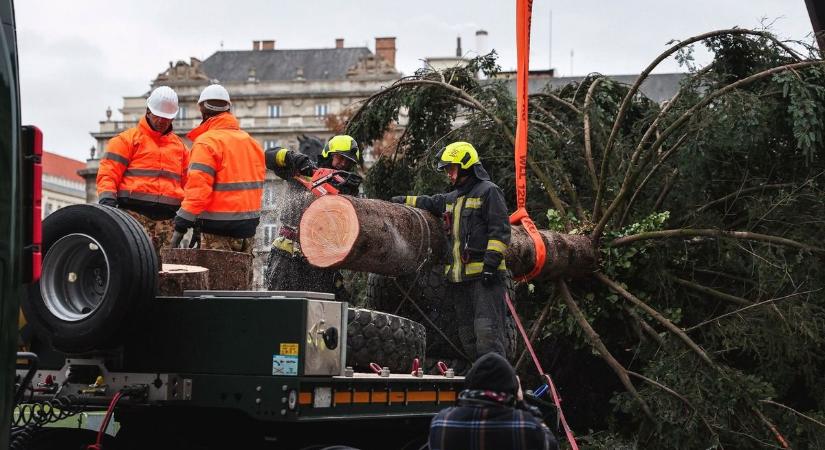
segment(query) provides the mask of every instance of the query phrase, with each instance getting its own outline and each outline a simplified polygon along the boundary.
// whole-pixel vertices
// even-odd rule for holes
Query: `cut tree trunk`
[[[210,290],[248,290],[252,289],[253,274],[252,269],[253,256],[246,253],[222,250],[175,248],[163,248],[161,253],[164,263],[206,267],[210,273],[208,280]]]
[[[312,265],[324,268],[337,268],[395,276],[413,273],[425,262],[443,262],[447,239],[440,219],[423,210],[378,200],[356,198],[340,195],[319,197],[304,211],[299,228],[302,253]],[[596,266],[596,252],[588,236],[570,235],[540,230],[547,250],[547,257],[539,278],[580,277],[592,273]],[[510,245],[505,254],[506,263],[516,277],[530,272],[535,262],[535,251],[532,240],[522,226],[513,226]]]
[[[379,200],[363,199],[340,195],[326,195],[318,198],[307,208],[302,216],[299,228],[301,251],[311,264],[321,268],[338,267],[352,270],[390,275],[396,275],[415,272],[427,258],[429,250],[433,250],[430,261],[437,262],[442,260],[446,241],[440,220],[425,211]]]
[[[159,295],[164,296],[181,296],[185,290],[205,290],[209,289],[208,278],[209,270],[205,267],[177,264],[163,264],[162,269],[159,273]]]

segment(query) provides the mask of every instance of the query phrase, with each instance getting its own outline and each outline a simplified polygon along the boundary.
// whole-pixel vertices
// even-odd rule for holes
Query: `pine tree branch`
[[[664,341],[662,338],[651,325],[646,322],[641,316],[628,306],[624,305],[623,309],[635,320],[637,321],[642,328],[660,347],[664,347]]]
[[[658,56],[643,70],[622,100],[611,131],[604,149],[599,179],[603,183],[605,179],[606,168],[610,153],[617,138],[619,130],[632,100],[652,71],[663,61],[681,49],[700,41],[724,35],[744,35],[759,36],[771,40],[790,54],[798,61],[800,57],[769,33],[744,29],[738,29],[734,28],[714,31],[691,37],[674,45]],[[601,200],[601,194],[604,185],[600,184],[601,189],[597,190],[597,200]]]
[[[788,449],[791,447],[785,437],[781,434],[775,425],[760,411],[756,407],[752,407],[752,410],[762,422],[766,425],[783,448]]]
[[[599,336],[589,323],[584,315],[574,300],[565,282],[559,280],[558,285],[562,297],[579,325],[585,333],[590,343],[597,351],[610,368],[614,371],[625,388],[639,403],[644,413],[652,422],[656,421],[648,405],[640,395],[630,380],[627,371],[612,355],[603,343]]]
[[[692,216],[699,214],[715,205],[729,201],[727,200],[738,198],[740,195],[752,192],[762,192],[766,190],[781,189],[787,187],[791,187],[795,186],[795,183],[781,183],[779,184],[771,184],[740,189],[735,192],[729,194],[712,201],[679,218],[675,223],[682,223],[687,220]],[[809,180],[802,185],[808,184]]]
[[[553,94],[545,93],[538,93],[528,96],[531,98],[547,98],[558,104],[562,105],[566,107],[576,114],[581,116],[582,111],[577,107],[573,104]]]
[[[765,399],[759,401],[762,403],[773,405],[778,407],[783,408],[813,423],[825,428],[825,423],[822,422],[800,412],[786,405],[780,403]]]
[[[546,321],[554,299],[550,298],[547,302],[536,320],[532,326],[529,335],[530,342],[535,342],[536,337]],[[521,365],[525,360],[527,353],[526,347],[521,353],[514,367],[517,372]]]
[[[793,297],[809,294],[821,291],[820,289],[819,289],[795,293],[780,297],[770,299],[750,304],[742,308],[726,313],[720,315],[716,317],[702,322],[684,330],[686,332],[691,332],[699,328],[727,317],[740,314],[743,312],[763,305],[770,304]]]
[[[743,298],[725,293],[703,285],[670,275],[667,277],[676,283],[698,292],[723,300],[740,305],[752,306],[753,302]]]
[[[752,75],[729,84],[707,95],[700,101],[688,110],[678,119],[662,132],[648,150],[654,154],[660,148],[667,138],[682,126],[700,110],[717,98],[735,89],[773,75],[780,72],[824,64],[822,60],[802,62],[775,67]],[[633,177],[629,176],[634,169],[635,161],[630,164],[626,175],[618,193],[598,222],[592,233],[593,241],[598,240],[610,218],[629,191],[629,185]],[[605,149],[605,158],[602,165],[604,169],[609,143]],[[604,170],[600,175],[600,180],[604,179]],[[601,198],[597,191],[597,199]]]
[[[714,431],[709,422],[687,398],[667,386],[636,372],[632,371],[628,371],[628,374],[638,378],[653,386],[658,388],[680,400],[698,416],[708,430],[716,439],[718,442],[718,435]]]
[[[667,230],[647,232],[621,237],[613,240],[608,245],[613,247],[627,245],[636,242],[645,240],[665,238],[692,237],[702,237],[725,238],[745,240],[750,240],[797,248],[812,252],[821,253],[825,253],[825,249],[788,239],[775,236],[756,233],[739,231],[728,231],[713,229],[673,229]]]
[[[590,111],[590,107],[592,103],[595,90],[602,80],[604,80],[604,77],[598,77],[591,84],[586,95],[583,107],[583,112],[584,154],[586,163],[594,191],[598,189],[599,182],[596,173],[591,144],[591,132]]]
[[[697,344],[681,329],[674,324],[660,313],[633,295],[616,282],[610,279],[601,273],[597,272],[594,277],[605,285],[610,289],[644,311],[665,327],[668,330],[677,336],[681,340],[706,363],[713,368],[717,368],[715,364],[709,357],[705,351]]]

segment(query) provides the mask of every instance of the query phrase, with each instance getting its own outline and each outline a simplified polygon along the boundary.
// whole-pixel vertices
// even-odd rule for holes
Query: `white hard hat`
[[[212,84],[203,89],[198,100],[198,105],[207,100],[220,100],[225,101],[230,104],[231,103],[228,91],[222,86],[218,84]]]
[[[178,112],[178,97],[174,90],[167,86],[161,86],[153,90],[147,100],[147,106],[151,113],[162,118],[173,119]]]

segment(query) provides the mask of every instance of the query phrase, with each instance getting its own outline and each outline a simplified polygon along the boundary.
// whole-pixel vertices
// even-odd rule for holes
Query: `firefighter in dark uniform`
[[[394,196],[391,201],[427,210],[444,219],[448,235],[447,264],[445,268],[445,277],[455,288],[453,297],[458,318],[459,336],[466,354],[473,360],[489,352],[495,352],[506,357],[504,348],[505,292],[505,270],[504,253],[510,241],[510,228],[505,200],[501,189],[490,181],[490,177],[480,162],[476,149],[468,142],[455,142],[445,147],[438,155],[438,170],[446,170],[453,188],[449,193],[430,196]]]
[[[329,168],[345,172],[347,183],[335,186],[341,194],[358,195],[361,177],[354,173],[357,169],[360,159],[360,151],[355,140],[347,135],[336,135],[325,144],[316,164],[309,156],[283,148],[275,148],[266,151],[266,166],[278,176],[287,181],[286,192],[280,216],[281,226],[278,235],[273,241],[266,269],[267,290],[291,290],[335,293],[338,300],[349,301],[349,295],[343,284],[343,278],[338,270],[317,268],[309,264],[301,253],[298,238],[298,227],[302,214],[315,197],[304,185],[297,181],[294,177],[303,177],[309,181],[318,168]]]

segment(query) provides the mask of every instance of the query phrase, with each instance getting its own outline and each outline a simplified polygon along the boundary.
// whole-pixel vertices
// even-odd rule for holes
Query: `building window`
[[[54,207],[52,203],[50,202],[46,202],[44,209],[44,217],[49,215],[54,211]]]
[[[278,225],[265,225],[263,231],[263,238],[262,245],[268,249],[271,245],[274,240],[278,235],[278,233],[280,226]]]
[[[180,106],[178,112],[176,116],[177,119],[186,119],[188,114],[187,113],[187,108],[184,106]]]
[[[268,105],[268,116],[271,118],[277,118],[281,116],[281,106],[279,105]]]
[[[277,140],[267,139],[269,140],[264,140],[264,149],[267,150],[274,148],[276,148],[279,146],[279,142]]]
[[[263,206],[268,209],[270,208],[274,208],[277,206],[278,196],[278,188],[275,182],[268,181],[265,184],[263,199]]]
[[[326,104],[317,104],[315,107],[315,115],[319,117],[326,116],[328,113],[328,105]]]

